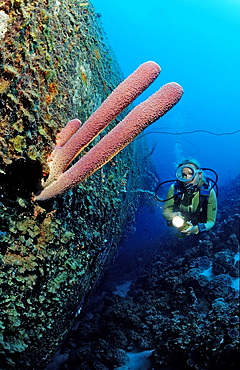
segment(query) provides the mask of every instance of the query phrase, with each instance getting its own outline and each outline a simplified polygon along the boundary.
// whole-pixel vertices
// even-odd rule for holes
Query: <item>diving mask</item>
[[[182,182],[188,182],[193,180],[198,172],[200,172],[194,166],[190,164],[185,164],[187,165],[182,165],[177,169],[176,174],[177,179]]]

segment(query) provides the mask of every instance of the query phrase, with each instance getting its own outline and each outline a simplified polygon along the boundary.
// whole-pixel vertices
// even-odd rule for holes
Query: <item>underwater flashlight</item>
[[[188,229],[190,225],[191,226],[192,225],[191,222],[187,221],[186,220],[184,216],[182,216],[179,212],[177,215],[173,217],[172,222],[173,226],[180,230],[180,231]]]
[[[185,222],[184,216],[183,218],[181,215],[177,215],[173,217],[172,222],[173,226],[177,228],[182,228],[184,226]]]

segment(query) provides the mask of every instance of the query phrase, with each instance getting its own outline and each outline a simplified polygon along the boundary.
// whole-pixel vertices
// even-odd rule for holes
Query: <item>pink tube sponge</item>
[[[60,175],[56,181],[54,181],[41,192],[36,198],[39,200],[44,200],[68,190],[84,180],[110,160],[133,140],[139,134],[149,125],[161,117],[179,101],[183,93],[182,87],[176,83],[168,83],[142,103],[137,106],[115,127],[104,137],[77,162],[65,172]],[[112,109],[110,105],[108,109]]]
[[[143,92],[158,76],[161,70],[158,64],[151,61],[149,61],[139,66],[136,70],[114,89],[113,91],[101,105],[90,117],[78,131],[73,135],[71,137],[61,149],[54,152],[54,156],[51,156],[49,162],[50,173],[47,182],[42,186],[46,187],[60,175],[68,166],[77,155],[103,130],[108,124]],[[67,125],[60,133],[60,138],[62,135],[62,131],[64,131],[64,137],[69,130]]]
[[[53,166],[54,168],[54,159],[56,156],[59,150],[63,149],[62,148],[76,132],[80,127],[82,122],[77,119],[72,119],[74,120],[69,121],[65,127],[58,133],[56,137],[54,149],[50,156],[48,158],[47,162],[49,166],[50,172]],[[44,182],[46,187],[50,182],[51,184],[51,175],[48,180],[48,181]],[[54,172],[54,170],[51,171]]]
[[[65,127],[57,134],[56,139],[56,147],[61,147],[66,144],[73,135],[74,134],[75,134],[80,127],[81,126],[81,122],[77,119],[72,119],[74,120],[69,121]]]

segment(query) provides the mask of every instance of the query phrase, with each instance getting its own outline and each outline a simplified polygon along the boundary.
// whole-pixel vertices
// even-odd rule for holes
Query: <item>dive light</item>
[[[177,215],[173,217],[172,221],[172,225],[177,228],[181,230],[187,229],[190,225],[190,223],[185,220],[184,216],[180,215],[182,214],[177,214]]]
[[[183,227],[185,222],[184,218],[180,215],[177,215],[173,217],[172,222],[173,226],[177,228],[179,228]]]

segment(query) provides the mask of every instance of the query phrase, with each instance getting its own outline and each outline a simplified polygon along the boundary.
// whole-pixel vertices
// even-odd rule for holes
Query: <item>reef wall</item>
[[[1,0],[0,7],[0,244],[1,248],[0,261],[1,266],[0,275],[0,357],[1,369],[42,369],[59,346],[73,324],[75,316],[81,309],[116,250],[117,245],[125,227],[133,218],[137,203],[137,196],[133,189],[141,187],[145,169],[141,161],[147,150],[142,139],[128,146],[118,156],[73,190],[51,200],[37,203],[31,195],[37,190],[42,175],[47,174],[46,159],[52,149],[56,135],[69,119],[78,118],[84,122],[118,84],[122,79],[121,71],[109,46],[97,15],[89,2],[74,0]],[[110,128],[123,118],[123,112],[110,126]]]

